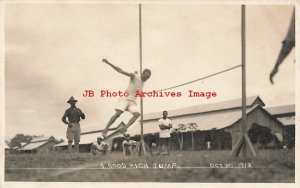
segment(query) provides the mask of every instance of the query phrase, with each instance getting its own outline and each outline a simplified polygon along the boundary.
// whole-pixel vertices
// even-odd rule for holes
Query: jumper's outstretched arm
[[[103,59],[102,61],[109,65],[115,70],[120,73],[125,75],[131,78],[135,77],[134,76],[134,74],[133,73],[129,73],[123,70],[119,67],[114,65],[107,60],[108,59]]]

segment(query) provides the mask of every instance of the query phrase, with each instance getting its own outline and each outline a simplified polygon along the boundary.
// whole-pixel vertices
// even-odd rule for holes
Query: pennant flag
[[[276,63],[271,73],[270,74],[270,81],[273,85],[273,78],[278,71],[278,68],[283,61],[288,55],[295,45],[295,8],[293,11],[293,14],[290,25],[287,35],[285,39],[282,43],[282,47],[277,59]]]

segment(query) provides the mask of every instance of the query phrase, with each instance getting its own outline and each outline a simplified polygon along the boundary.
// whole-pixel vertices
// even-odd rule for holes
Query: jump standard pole
[[[249,137],[247,133],[247,125],[246,104],[246,9],[245,5],[241,5],[241,45],[242,51],[241,49],[242,69],[242,112],[241,131],[242,133],[240,138],[238,140],[234,147],[231,155],[237,158],[241,150],[242,152],[242,157],[247,159],[248,155],[247,151],[249,150],[253,157],[255,157],[256,153]]]
[[[143,97],[140,97],[140,111],[141,115],[140,116],[141,134],[139,143],[137,144],[137,148],[136,148],[138,152],[137,152],[139,156],[143,156],[142,155],[143,152],[144,156],[148,156],[149,154],[149,148],[144,141],[143,124],[143,114],[144,116],[143,109]],[[139,4],[139,51],[140,69],[140,75],[142,74],[143,68],[142,50],[142,6],[143,5]]]

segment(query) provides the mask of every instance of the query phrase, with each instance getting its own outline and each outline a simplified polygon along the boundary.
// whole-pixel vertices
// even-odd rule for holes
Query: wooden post
[[[140,75],[141,75],[143,70],[142,67],[143,67],[142,60],[142,22],[141,18],[142,20],[141,10],[142,12],[141,8],[142,8],[140,3],[139,6],[139,46],[140,52],[139,50],[140,54],[139,56],[140,60]],[[141,121],[141,141],[143,138],[143,97],[140,97],[140,107],[141,117],[140,115]]]
[[[241,10],[241,42],[242,52],[241,56],[242,62],[242,120],[241,124],[242,134],[235,145],[232,152],[232,156],[237,157],[238,157],[239,154],[241,150],[242,151],[242,155],[245,159],[247,156],[247,145],[250,150],[252,155],[252,156],[256,157],[256,153],[248,136],[247,131],[247,127],[246,106],[246,18],[245,20],[246,16],[245,14],[246,10],[245,5],[242,5]]]
[[[140,118],[141,132],[141,136],[140,141],[137,145],[136,149],[138,150],[138,155],[141,156],[143,151],[144,156],[147,156],[149,152],[149,147],[145,144],[144,140],[143,129],[143,97],[140,97],[140,111],[141,113]],[[143,70],[142,53],[142,6],[143,5],[139,4],[139,49],[140,71],[140,75],[141,75]]]
[[[242,13],[241,20],[241,35],[242,57],[241,56],[242,60],[242,133],[243,135],[247,134],[247,129],[246,110],[246,42],[245,18],[245,5],[242,5],[242,10],[241,15]],[[243,144],[242,152],[242,156],[245,157],[247,157],[247,151],[246,144]]]

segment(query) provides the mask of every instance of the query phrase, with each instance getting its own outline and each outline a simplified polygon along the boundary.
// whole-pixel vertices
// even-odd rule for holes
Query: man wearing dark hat
[[[75,151],[78,152],[79,148],[80,136],[81,132],[79,123],[80,119],[85,119],[85,116],[83,112],[78,108],[75,105],[77,101],[78,100],[75,100],[73,96],[66,102],[68,103],[72,106],[71,107],[65,111],[64,116],[63,114],[62,121],[68,126],[66,135],[68,140],[68,149],[70,153],[72,150],[72,145],[74,139],[75,147]],[[68,117],[68,122],[67,120]]]

